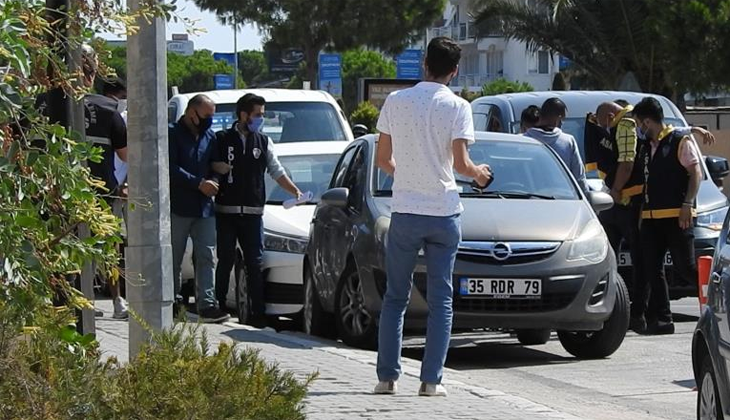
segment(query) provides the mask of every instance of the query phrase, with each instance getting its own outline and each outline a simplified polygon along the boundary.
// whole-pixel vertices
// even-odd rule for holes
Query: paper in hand
[[[301,199],[294,198],[284,201],[282,205],[283,205],[284,209],[289,209],[298,205],[304,204],[310,202],[313,198],[313,193],[310,191],[306,191],[308,192],[303,193]]]

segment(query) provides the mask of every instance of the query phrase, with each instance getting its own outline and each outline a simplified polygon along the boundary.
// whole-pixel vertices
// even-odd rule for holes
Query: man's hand
[[[485,187],[489,183],[492,178],[492,175],[490,166],[485,164],[476,166],[477,173],[474,178],[479,187]]]
[[[622,196],[622,192],[614,189],[611,189],[610,194],[615,204],[620,204],[623,198]]]
[[[709,131],[701,127],[691,127],[692,134],[702,137],[702,140],[705,145],[713,145],[716,141],[715,136]]]
[[[199,185],[199,189],[202,193],[208,197],[212,197],[216,195],[218,191],[219,187],[218,183],[211,180],[203,180]]]
[[[232,168],[232,166],[224,162],[213,162],[212,165],[212,170],[221,175],[226,175]]]
[[[680,211],[679,220],[679,225],[681,229],[687,229],[692,227],[692,208],[687,205],[683,205]]]
[[[298,199],[296,200],[301,200],[304,194],[298,189],[297,189],[294,195]]]

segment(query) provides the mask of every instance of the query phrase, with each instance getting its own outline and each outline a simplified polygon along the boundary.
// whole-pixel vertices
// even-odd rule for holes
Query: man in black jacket
[[[225,307],[225,300],[231,271],[235,262],[236,242],[240,244],[244,257],[250,301],[248,313],[239,313],[240,322],[260,327],[265,326],[264,286],[261,270],[263,255],[263,224],[262,217],[266,201],[265,176],[266,171],[284,190],[301,199],[302,193],[286,174],[275,153],[273,141],[260,131],[264,121],[265,99],[254,94],[245,94],[237,103],[236,110],[237,122],[229,129],[217,133],[219,150],[218,156],[222,161],[213,164],[216,171],[222,175],[215,206],[216,216],[217,244],[216,295],[220,307]]]

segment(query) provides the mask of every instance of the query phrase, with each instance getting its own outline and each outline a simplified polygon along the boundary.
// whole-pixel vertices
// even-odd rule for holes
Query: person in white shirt
[[[453,267],[461,236],[460,214],[463,210],[453,170],[472,178],[481,186],[487,185],[492,176],[488,165],[475,165],[468,156],[467,145],[474,142],[474,131],[470,104],[450,90],[447,85],[457,74],[461,51],[459,45],[449,38],[437,37],[429,43],[425,63],[425,80],[410,88],[392,93],[385,102],[376,127],[380,133],[377,152],[377,164],[380,169],[393,177],[392,217],[387,240],[386,270],[387,274],[387,291],[383,299],[379,327],[379,347],[377,369],[379,382],[375,389],[375,394],[396,394],[397,381],[401,373],[400,358],[402,342],[403,319],[410,295],[413,272],[420,249],[424,249],[428,275],[427,293],[429,309],[425,355],[422,363],[420,396],[447,396],[446,390],[441,384],[444,364],[449,345],[452,321]]]

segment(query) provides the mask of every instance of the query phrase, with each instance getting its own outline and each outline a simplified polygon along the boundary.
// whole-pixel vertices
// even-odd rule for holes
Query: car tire
[[[305,263],[303,281],[304,285],[303,308],[301,314],[301,319],[302,331],[309,335],[327,338],[336,338],[336,331],[333,316],[325,311],[322,306],[310,266]]]
[[[249,295],[248,279],[242,259],[238,256],[234,268],[235,272],[236,288],[236,309],[239,321],[240,324],[245,325],[251,322],[252,315],[251,310],[250,293]]]
[[[558,331],[558,337],[565,350],[576,357],[582,359],[599,359],[608,357],[618,349],[624,340],[629,325],[630,307],[628,290],[621,276],[617,274],[616,298],[613,310],[602,330],[593,332],[579,331],[580,332]]]
[[[362,284],[356,268],[350,267],[343,275],[338,285],[335,295],[335,322],[338,334],[344,343],[352,347],[373,350],[377,348],[377,327],[375,318],[369,312],[365,306]]]
[[[542,345],[548,342],[550,338],[551,333],[551,329],[522,329],[516,331],[516,335],[519,342],[524,345]]]
[[[724,418],[719,392],[711,357],[707,354],[702,361],[698,386],[697,409],[697,420],[723,420]]]

